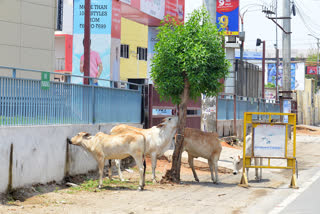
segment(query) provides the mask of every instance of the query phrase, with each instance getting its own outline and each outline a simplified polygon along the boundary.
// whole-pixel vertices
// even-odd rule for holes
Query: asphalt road
[[[304,191],[290,203],[287,205],[285,209],[281,211],[281,213],[286,214],[296,214],[300,213],[307,214],[316,214],[320,213],[320,198],[319,200],[320,194],[320,178],[319,178],[313,183]]]

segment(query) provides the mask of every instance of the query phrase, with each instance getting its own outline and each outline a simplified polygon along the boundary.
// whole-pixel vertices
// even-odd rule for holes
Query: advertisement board
[[[154,55],[154,47],[158,40],[157,38],[158,32],[159,32],[158,27],[148,27],[148,54],[147,59],[148,57],[147,68],[147,78],[149,79],[150,83],[152,83],[152,79],[150,75],[151,71],[152,61],[152,59]]]
[[[111,33],[111,37],[114,38],[120,39],[121,35],[121,4],[120,2],[116,0],[112,0],[112,20]]]
[[[225,35],[239,35],[239,0],[217,0],[216,3],[216,23],[217,23],[220,30],[224,30],[225,31]]]
[[[97,77],[99,69],[103,69],[99,78],[106,79],[110,79],[110,58],[111,36],[112,0],[91,0],[91,29],[90,62],[90,77]],[[83,49],[84,27],[84,0],[74,0],[74,11],[73,38],[73,62],[72,75],[78,75],[83,76],[82,71],[84,47]],[[74,77],[70,80],[74,83],[83,84],[83,78],[78,77]],[[105,86],[109,86],[109,82],[100,80],[97,82],[93,81],[95,85]]]
[[[305,64],[303,63],[291,63],[291,90],[304,90],[304,86],[305,68]],[[276,84],[276,64],[274,63],[269,63],[267,66],[268,73],[267,82],[270,83]],[[283,68],[282,63],[280,63],[278,69],[278,86],[281,88],[283,85]]]
[[[120,0],[120,1],[130,5],[131,4],[131,0]]]
[[[179,22],[183,22],[184,20],[185,2],[184,0],[166,0],[165,3],[165,16],[169,15],[175,17]]]
[[[271,100],[275,100],[276,98],[276,88],[265,88],[265,99]]]
[[[164,18],[165,10],[165,1],[161,0],[140,0],[140,10],[145,13],[149,15],[162,20]]]
[[[243,54],[243,59],[252,60],[262,60],[262,52],[246,51],[244,51]],[[236,49],[235,52],[235,57],[236,59],[240,59],[240,50]]]
[[[289,100],[283,100],[283,113],[291,113],[291,101]],[[286,114],[283,118],[283,122],[286,123],[288,123],[288,117]]]
[[[317,75],[317,66],[307,66],[307,74],[316,75]]]
[[[253,129],[254,147],[254,156],[257,157],[285,157],[285,145],[286,129],[285,125],[278,125],[260,124],[262,125],[258,125]]]

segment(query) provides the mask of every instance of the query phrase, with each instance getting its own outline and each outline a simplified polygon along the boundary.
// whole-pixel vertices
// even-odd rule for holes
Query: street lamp
[[[262,40],[258,38],[256,42],[256,46],[260,46],[262,42],[263,44],[263,52],[262,67],[262,97],[264,100],[265,96],[265,41],[262,41]]]
[[[317,37],[311,34],[307,34],[310,36],[314,37],[317,41],[317,75],[319,75],[319,45],[320,47],[319,41],[320,39]]]

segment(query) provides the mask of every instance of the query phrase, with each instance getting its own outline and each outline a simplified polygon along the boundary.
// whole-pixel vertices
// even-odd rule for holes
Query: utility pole
[[[279,93],[278,86],[278,75],[279,71],[278,73],[279,65],[279,50],[280,49],[276,48],[276,85],[275,83],[276,87],[276,101],[280,100],[278,98],[278,91]]]
[[[245,37],[244,24],[244,17],[245,13],[249,10],[246,10],[244,13],[239,15],[240,16],[241,24],[241,32],[239,32],[239,40],[241,41],[240,48],[240,63],[238,69],[239,69],[238,71],[240,75],[238,75],[238,77],[240,80],[241,83],[245,78],[245,85],[246,91],[244,94],[243,87],[243,86],[237,88],[236,89],[237,95],[243,96],[247,96],[247,83],[246,85],[247,79],[247,73],[244,74],[244,64],[243,60],[244,48]],[[237,89],[239,88],[239,90]]]
[[[265,41],[260,40],[262,39],[257,39],[256,46],[260,46],[262,42],[263,46],[262,44],[263,51],[262,66],[262,99],[266,98],[265,97],[265,51],[266,53],[265,47],[266,49]]]
[[[202,105],[201,126],[203,131],[212,132],[217,132],[217,112],[218,100],[218,96],[214,97],[203,96],[202,101],[201,99]],[[216,0],[203,0],[203,3],[209,14],[211,18],[211,22],[216,25]]]
[[[85,0],[85,14],[84,21],[85,25],[84,34],[84,43],[83,41],[84,49],[84,76],[90,76],[90,27],[91,25],[90,20],[90,16],[91,0]],[[87,85],[89,84],[89,80],[88,78],[84,78],[84,84]]]
[[[266,50],[265,50],[266,48],[265,41],[262,41],[263,45],[263,54],[262,69],[262,99],[266,98],[265,97],[265,54]]]
[[[291,93],[287,93],[292,90],[291,89],[291,29],[290,4],[290,0],[283,0],[283,30],[284,28],[283,36],[283,40],[282,44],[283,54],[283,91],[287,92],[282,94],[286,96],[285,97],[290,99],[291,97]]]
[[[310,36],[314,37],[317,41],[317,75],[319,75],[320,74],[319,71],[319,49],[320,45],[319,41],[320,39],[317,37],[311,34],[307,34]]]
[[[279,100],[278,95],[278,81],[279,65],[279,57],[278,40],[278,26],[276,26],[276,46],[275,44],[276,50],[276,85],[275,83],[276,89],[276,101]],[[278,13],[278,1],[276,0],[276,5],[275,9],[276,11],[275,10],[276,21],[277,23]]]

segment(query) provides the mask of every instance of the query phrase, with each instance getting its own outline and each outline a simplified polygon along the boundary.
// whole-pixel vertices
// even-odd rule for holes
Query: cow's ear
[[[241,159],[239,154],[238,157],[239,161]]]
[[[230,159],[235,159],[232,157],[230,157]]]
[[[165,125],[162,123],[161,123],[157,125],[157,128],[161,128]]]
[[[91,135],[90,133],[85,133],[83,136],[84,139],[87,139],[92,136]]]

